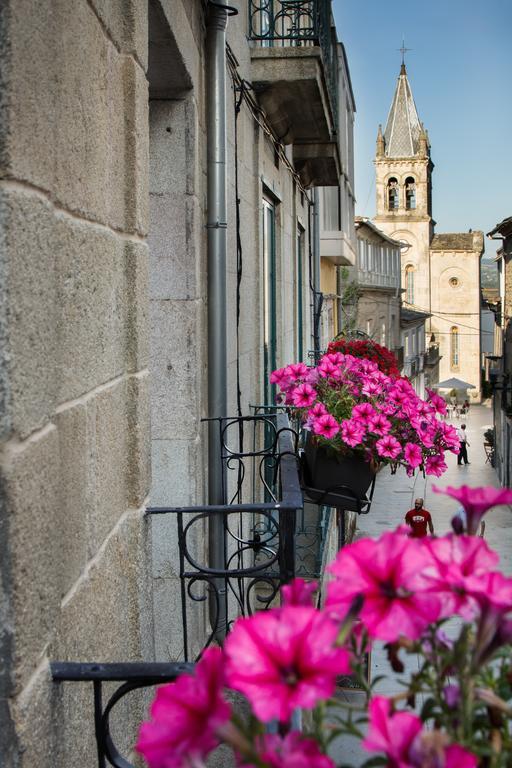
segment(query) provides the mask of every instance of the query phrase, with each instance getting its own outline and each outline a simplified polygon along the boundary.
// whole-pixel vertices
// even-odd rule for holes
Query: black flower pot
[[[319,499],[322,503],[336,506],[337,496],[346,496],[354,499],[365,500],[367,492],[374,478],[375,472],[371,465],[360,456],[343,456],[333,450],[317,444],[310,436],[306,442],[305,451],[304,482],[308,489],[313,489],[323,492],[324,496]]]

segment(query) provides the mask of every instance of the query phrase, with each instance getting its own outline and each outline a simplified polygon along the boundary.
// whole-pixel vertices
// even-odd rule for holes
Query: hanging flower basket
[[[325,494],[321,501],[326,504],[337,501],[332,496],[346,496],[361,500],[366,499],[366,495],[376,473],[376,468],[359,455],[343,455],[327,446],[318,444],[313,437],[309,436],[305,445],[305,457],[304,480],[308,488],[318,490]]]

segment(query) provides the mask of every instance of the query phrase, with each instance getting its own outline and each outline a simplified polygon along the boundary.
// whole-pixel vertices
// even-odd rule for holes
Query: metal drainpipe
[[[320,350],[320,336],[321,314],[323,299],[320,289],[321,280],[320,275],[320,227],[319,204],[319,191],[316,186],[313,190],[313,246],[314,290],[314,315],[315,321],[314,326],[314,345],[315,357],[318,357]]]
[[[210,3],[208,10],[206,52],[207,122],[207,288],[208,309],[208,410],[210,417],[227,417],[227,351],[226,328],[226,231],[227,227],[226,202],[226,35],[228,8]],[[210,505],[223,505],[226,501],[218,421],[209,421],[208,426],[208,497]],[[221,578],[214,582],[209,598],[209,614],[212,627],[216,626],[215,639],[221,642],[225,636],[227,627],[227,611],[225,583]],[[208,539],[209,568],[224,569],[224,521],[222,512],[209,516]]]

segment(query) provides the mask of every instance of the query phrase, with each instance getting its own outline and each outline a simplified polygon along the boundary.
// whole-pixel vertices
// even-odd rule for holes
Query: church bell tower
[[[429,286],[425,278],[428,274],[429,249],[435,223],[432,217],[432,175],[433,165],[430,155],[430,146],[427,132],[419,119],[404,63],[402,62],[397,84],[384,132],[380,125],[378,130],[375,161],[376,175],[376,225],[389,236],[407,243],[409,247],[404,249],[402,255],[402,269],[405,274],[408,267],[416,273],[415,290],[404,297],[404,301],[421,309],[429,308],[428,296]],[[406,277],[404,273],[402,284],[406,286]]]

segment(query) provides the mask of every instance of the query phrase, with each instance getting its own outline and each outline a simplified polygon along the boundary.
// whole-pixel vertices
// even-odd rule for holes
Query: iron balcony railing
[[[161,507],[147,509],[148,516],[170,518],[170,537],[175,523],[177,528],[183,657],[185,661],[198,658],[212,642],[221,641],[236,618],[269,607],[278,601],[280,587],[295,576],[297,571],[295,542],[297,515],[303,507],[297,460],[297,433],[290,427],[286,413],[274,412],[244,417],[216,419],[221,446],[222,472],[226,504],[217,506],[205,505],[179,508]],[[221,517],[224,535],[222,563],[215,568],[209,563],[207,549],[200,544],[204,537],[204,529],[214,514]],[[209,626],[202,641],[198,643],[197,628],[206,601],[210,603]]]
[[[332,19],[331,0],[249,0],[249,39],[259,45],[266,47],[307,46],[315,45],[320,47],[325,73],[325,77],[331,105],[333,120],[336,130],[338,126],[338,68],[336,31]]]
[[[426,350],[424,356],[424,367],[433,367],[439,363],[440,359],[440,355],[439,344],[431,344]]]

